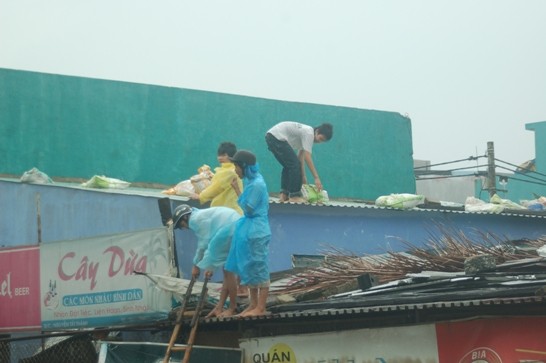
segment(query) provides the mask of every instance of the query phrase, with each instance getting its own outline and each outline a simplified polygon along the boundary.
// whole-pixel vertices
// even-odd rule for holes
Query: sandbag
[[[82,183],[81,187],[94,188],[105,189],[109,188],[116,189],[123,189],[129,187],[130,183],[119,179],[107,177],[102,175],[95,175],[86,182]]]
[[[23,174],[20,179],[21,182],[26,183],[44,184],[53,183],[53,182],[47,174],[39,170],[35,167],[33,167],[33,168],[23,173]]]
[[[406,193],[402,193],[400,194],[392,194],[385,196],[381,196],[376,199],[375,204],[377,206],[381,206],[394,208],[399,209],[411,209],[419,205],[424,203],[425,198],[423,195],[419,195]]]
[[[330,201],[327,193],[324,189],[319,191],[315,185],[311,184],[303,184],[301,191],[304,198],[308,203],[313,204],[324,204]]]

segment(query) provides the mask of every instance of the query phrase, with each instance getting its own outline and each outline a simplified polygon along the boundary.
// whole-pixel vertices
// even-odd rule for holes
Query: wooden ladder
[[[207,284],[209,279],[205,277],[200,297],[190,323],[191,330],[186,346],[174,346],[180,332],[181,327],[184,316],[191,294],[195,280],[196,279],[192,277],[184,298],[182,307],[178,310],[176,320],[175,326],[172,333],[163,362],[164,363],[169,363],[172,352],[184,351],[183,363],[188,363],[189,361],[198,326],[200,315],[204,306],[208,291]]]

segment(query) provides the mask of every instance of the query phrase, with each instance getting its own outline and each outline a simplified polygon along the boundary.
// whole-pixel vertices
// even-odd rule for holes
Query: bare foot
[[[287,202],[289,198],[288,199],[288,195],[284,193],[280,193],[279,196],[279,201],[282,203]]]
[[[289,200],[288,201],[292,203],[296,203],[301,204],[306,203],[306,200],[302,197],[292,197],[294,198],[289,198]]]
[[[229,309],[224,311],[221,314],[217,315],[219,318],[230,317],[235,316],[237,311]]]
[[[237,315],[237,317],[242,317],[246,316],[245,314],[250,311],[255,309],[257,307],[255,306],[250,306],[249,304],[249,306],[242,311],[242,312]]]
[[[254,309],[243,312],[240,314],[238,315],[242,317],[246,317],[261,316],[270,314],[266,310],[255,308]]]
[[[213,310],[209,312],[209,313],[206,317],[206,318],[219,317],[223,314],[222,310],[218,308],[214,308]]]

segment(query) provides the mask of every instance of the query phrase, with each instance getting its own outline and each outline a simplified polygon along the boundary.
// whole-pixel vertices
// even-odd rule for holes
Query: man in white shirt
[[[328,141],[333,137],[333,126],[329,123],[324,123],[314,128],[297,122],[289,121],[285,121],[277,124],[267,131],[265,139],[269,149],[282,166],[280,200],[283,202],[287,201],[299,203],[304,202],[301,191],[302,184],[307,184],[305,169],[306,163],[314,179],[315,186],[321,191],[323,186],[312,159],[312,148],[314,143],[320,143]]]

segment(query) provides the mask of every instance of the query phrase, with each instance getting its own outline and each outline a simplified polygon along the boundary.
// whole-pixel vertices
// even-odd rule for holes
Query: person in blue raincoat
[[[203,209],[194,208],[184,204],[177,207],[174,213],[173,220],[174,228],[187,228],[193,231],[197,238],[197,249],[193,260],[192,277],[196,278],[200,275],[200,271],[204,269],[206,278],[211,277],[215,269],[224,266],[231,246],[233,233],[235,229],[236,223],[241,217],[234,209],[220,206]],[[211,311],[207,317],[216,316],[221,317],[234,315],[237,311],[237,279],[234,274],[224,269],[224,278],[219,301],[216,307]],[[223,310],[225,302],[228,297],[230,302],[227,310]]]
[[[236,174],[243,180],[244,190],[240,191],[236,180],[231,184],[238,195],[238,202],[243,211],[244,215],[236,224],[230,251],[225,265],[225,269],[239,275],[241,284],[248,287],[250,300],[249,306],[239,315],[243,317],[263,315],[267,313],[266,308],[270,282],[269,265],[269,245],[271,238],[271,234],[268,216],[269,202],[269,197],[266,184],[261,174],[254,154],[246,150],[239,150],[231,159],[235,165]]]

